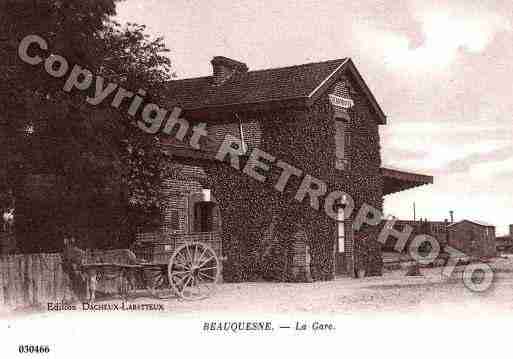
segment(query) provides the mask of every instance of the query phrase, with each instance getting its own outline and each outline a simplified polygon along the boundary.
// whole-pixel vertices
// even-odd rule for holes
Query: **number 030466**
[[[19,345],[18,348],[19,353],[23,354],[27,353],[28,354],[38,353],[42,354],[49,353],[50,349],[49,345]]]

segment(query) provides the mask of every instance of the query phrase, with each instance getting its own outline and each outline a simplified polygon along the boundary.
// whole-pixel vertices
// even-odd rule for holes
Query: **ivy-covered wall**
[[[318,212],[310,207],[308,195],[301,204],[294,199],[302,178],[291,177],[283,194],[273,188],[283,170],[272,164],[265,183],[261,183],[226,164],[212,163],[207,170],[209,181],[206,185],[212,188],[220,204],[223,223],[223,253],[228,258],[224,268],[224,279],[230,281],[250,280],[260,278],[279,280],[302,280],[293,269],[298,257],[294,248],[305,248],[296,244],[297,238],[306,238],[306,244],[310,248],[312,275],[315,280],[326,280],[334,277],[334,248],[337,230],[335,221],[326,216],[322,199]],[[343,171],[335,169],[335,136],[333,110],[326,94],[308,109],[291,109],[268,112],[238,114],[244,119],[258,119],[262,131],[260,149],[314,177],[327,183],[329,192],[340,189],[350,194],[355,202],[355,210],[352,217],[348,219],[346,240],[352,242],[351,223],[359,208],[366,203],[382,211],[383,199],[378,125],[366,99],[355,87],[351,93],[356,105],[349,111],[350,119],[351,144],[350,148],[351,164],[349,170]],[[364,253],[366,269],[369,275],[380,275],[382,267],[381,247],[375,239],[378,234],[364,227],[366,242],[356,244],[359,254]],[[353,243],[346,245],[349,262],[353,259],[352,251]],[[353,234],[356,241],[364,237],[363,232]],[[241,169],[245,162],[242,158]]]
[[[379,131],[378,121],[367,98],[362,91],[350,77],[342,79],[350,86],[349,95],[354,102],[354,106],[349,111],[349,125],[351,142],[349,147],[350,157],[350,164],[348,172],[336,171],[336,183],[342,182],[349,187],[349,192],[355,203],[355,210],[349,220],[350,228],[355,217],[362,205],[367,204],[383,212],[383,178],[380,171],[381,161]],[[354,261],[363,263],[366,268],[367,275],[382,275],[382,265],[381,244],[376,240],[379,232],[379,227],[362,227],[359,232],[354,233]]]
[[[302,203],[294,199],[302,179],[292,175],[283,193],[273,188],[283,170],[274,163],[266,174],[266,181],[262,183],[241,172],[248,157],[242,156],[239,171],[224,162],[198,160],[194,163],[205,171],[202,187],[211,189],[219,205],[222,222],[222,251],[225,258],[223,276],[225,281],[243,281],[260,279],[286,281],[300,281],[306,278],[300,262],[311,256],[311,274],[314,280],[328,280],[333,278],[335,270],[335,243],[337,236],[336,222],[324,213],[324,203],[321,198],[319,211],[311,208],[308,194]],[[334,111],[327,95],[335,90],[331,88],[309,108],[254,112],[239,112],[238,117],[245,121],[259,124],[259,148],[280,160],[301,170],[303,175],[307,174],[325,182],[328,186],[328,193],[335,190],[342,190],[351,195],[355,202],[355,210],[346,223],[346,250],[348,274],[352,275],[354,251],[357,263],[364,263],[368,275],[380,275],[382,267],[381,247],[376,240],[377,232],[365,227],[358,233],[352,233],[352,222],[359,208],[366,203],[382,211],[383,199],[378,124],[366,97],[350,79],[345,79],[349,84],[349,93],[355,104],[348,112],[351,143],[348,149],[351,159],[349,169],[341,170],[335,168],[335,126]],[[309,254],[296,252],[309,247]]]

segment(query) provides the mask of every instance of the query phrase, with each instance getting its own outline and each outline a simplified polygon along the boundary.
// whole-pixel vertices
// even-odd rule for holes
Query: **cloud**
[[[460,52],[479,53],[483,52],[492,41],[497,34],[503,31],[511,30],[511,22],[508,18],[497,12],[486,8],[479,4],[472,4],[468,2],[457,5],[453,2],[445,4],[436,3],[412,2],[409,9],[419,28],[415,30],[410,28],[405,31],[389,30],[379,23],[365,22],[357,24],[355,34],[359,41],[363,43],[364,51],[375,57],[379,57],[386,64],[395,68],[402,67],[404,71],[415,70],[424,70],[434,67],[446,66],[454,62]],[[420,33],[413,37],[416,32]]]
[[[439,172],[449,174],[453,174],[459,172],[469,172],[474,178],[479,177],[482,179],[491,177],[494,174],[511,170],[513,167],[513,146],[507,146],[491,151],[483,153],[478,152],[470,154],[461,159],[453,160],[448,163],[443,168],[439,169]]]
[[[505,179],[508,175],[511,182],[513,179],[513,146],[503,149],[493,154],[491,159],[490,156],[482,156],[479,162],[472,163],[468,173],[475,179],[483,180],[489,180],[493,181],[495,177]]]
[[[513,33],[511,29],[513,2],[500,0],[471,1],[467,0],[402,0],[394,2],[381,0],[341,1],[337,0],[256,2],[251,0],[206,2],[197,0],[120,1],[117,20],[145,23],[154,35],[164,35],[172,51],[172,58],[180,77],[211,75],[210,59],[216,55],[225,55],[246,62],[251,69],[269,68],[351,56],[389,118],[388,126],[382,126],[383,164],[434,175],[436,184],[391,195],[387,206],[405,219],[411,215],[411,201],[415,201],[423,216],[440,219],[451,207],[462,217],[477,218],[503,225],[510,222],[513,209],[513,198],[510,194],[513,171],[505,149],[513,144],[511,86],[513,67]],[[503,217],[490,218],[495,213]]]
[[[513,132],[511,128],[511,123],[477,121],[465,123],[452,122],[432,122],[413,121],[406,123],[401,123],[382,129],[381,134],[384,164],[411,170],[426,171],[437,176],[454,174],[460,172],[468,172],[476,166],[485,161],[503,161],[513,157]]]

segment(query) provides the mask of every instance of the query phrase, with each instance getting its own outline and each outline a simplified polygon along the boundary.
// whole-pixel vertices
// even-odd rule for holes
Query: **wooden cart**
[[[155,263],[136,259],[134,264],[118,263],[84,263],[80,264],[80,270],[86,278],[88,286],[89,301],[94,301],[97,281],[104,279],[119,279],[121,296],[126,299],[144,287],[152,296],[162,299],[174,296],[187,300],[197,300],[207,298],[215,291],[220,275],[220,264],[219,259],[214,250],[206,243],[198,241],[183,244],[175,249],[167,263]],[[134,257],[133,253],[127,250]]]

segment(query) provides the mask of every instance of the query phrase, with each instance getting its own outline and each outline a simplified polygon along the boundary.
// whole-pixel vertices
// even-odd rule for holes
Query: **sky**
[[[435,184],[385,196],[385,212],[405,220],[413,217],[412,205],[416,202],[417,216],[439,221],[449,217],[449,210],[454,210],[455,220],[476,219],[497,225],[497,234],[506,234],[508,224],[513,222],[513,1],[420,1],[408,0],[386,1],[343,1],[339,0],[307,1],[281,1],[128,0],[118,3],[117,21],[145,24],[151,35],[165,37],[178,78],[211,75],[211,57],[222,55],[245,62],[251,70],[351,57],[387,116],[388,124],[380,128],[383,165],[433,175]]]

